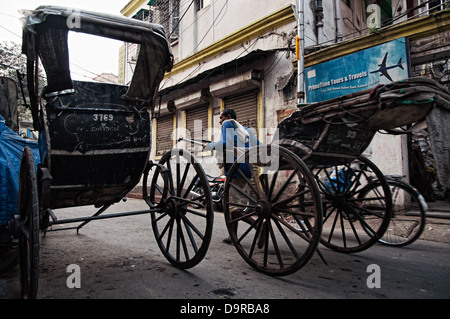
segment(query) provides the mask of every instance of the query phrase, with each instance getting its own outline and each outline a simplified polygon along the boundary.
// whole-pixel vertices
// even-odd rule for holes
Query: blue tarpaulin
[[[26,146],[30,147],[33,153],[34,160],[36,166],[40,161],[38,143],[23,138],[6,126],[4,118],[0,116],[0,226],[8,223],[18,211],[18,194],[19,186],[20,166],[23,150]]]

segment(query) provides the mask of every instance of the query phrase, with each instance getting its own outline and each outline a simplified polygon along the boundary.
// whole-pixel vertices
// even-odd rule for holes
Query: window
[[[199,11],[204,8],[210,5],[210,0],[196,0],[196,5],[197,11]]]
[[[448,5],[443,3],[445,3],[445,0],[433,0],[428,3],[428,13],[430,14],[437,11],[445,9]]]
[[[131,18],[143,21],[149,21],[149,19],[150,11],[145,9],[141,9]]]
[[[153,0],[147,3],[150,8],[149,21],[155,23],[161,24],[165,28],[166,32],[166,36],[172,41],[178,40],[179,34],[180,8],[180,0]]]
[[[173,39],[177,39],[179,35],[179,31],[180,11],[180,1],[178,0],[173,0],[175,1],[170,1],[170,8],[169,8],[171,13],[170,18],[170,24],[171,22],[170,29],[170,38]]]
[[[361,3],[363,3],[363,18],[366,22],[368,18],[372,17],[376,14],[379,18],[379,24],[378,28],[388,25],[392,24],[392,0],[365,0]]]
[[[417,14],[415,8],[416,8],[415,1],[416,0],[406,0],[406,5],[407,17],[408,19],[416,15]]]
[[[283,95],[284,101],[287,101],[296,98],[297,88],[297,72],[294,72],[290,78],[286,85],[283,89]]]

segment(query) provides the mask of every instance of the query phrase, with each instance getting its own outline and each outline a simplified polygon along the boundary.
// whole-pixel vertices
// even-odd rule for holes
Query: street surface
[[[440,229],[442,241],[419,240],[408,246],[401,248],[388,247],[378,244],[363,252],[351,255],[339,253],[319,246],[328,264],[323,263],[316,253],[308,264],[292,275],[281,277],[271,277],[255,271],[240,256],[233,246],[221,242],[228,235],[222,213],[216,212],[212,242],[206,256],[200,264],[190,270],[181,270],[174,267],[167,261],[159,250],[151,229],[150,216],[144,215],[123,217],[94,221],[83,227],[78,235],[75,230],[48,232],[41,240],[40,276],[38,298],[49,299],[105,299],[269,299],[382,299],[386,298],[445,299],[450,298],[450,221],[442,219],[428,225],[423,237],[433,238],[433,231]],[[0,275],[0,299],[10,299],[19,298],[18,266],[11,271]],[[147,209],[145,202],[136,199],[129,199],[110,208],[109,213]],[[58,218],[69,218],[93,214],[96,209],[88,207],[77,207],[55,211]],[[74,267],[78,267],[80,288],[70,287],[70,277],[74,271]]]

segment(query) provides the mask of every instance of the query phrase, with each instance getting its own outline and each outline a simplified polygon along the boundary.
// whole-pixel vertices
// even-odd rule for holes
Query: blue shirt
[[[204,150],[215,150],[218,152],[222,152],[223,156],[223,160],[225,171],[225,175],[227,175],[232,165],[237,159],[234,155],[234,147],[245,148],[249,148],[261,144],[260,142],[248,127],[244,127],[249,135],[248,139],[245,143],[239,139],[236,133],[236,128],[234,124],[230,121],[225,121],[222,126],[221,135],[219,140],[214,142],[208,143]],[[250,168],[248,163],[242,163],[240,168],[247,177],[251,177]],[[242,177],[237,172],[234,177]]]

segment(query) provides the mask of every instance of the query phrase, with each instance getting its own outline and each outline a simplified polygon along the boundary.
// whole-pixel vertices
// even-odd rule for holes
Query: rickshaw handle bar
[[[178,142],[183,140],[184,141],[190,142],[197,145],[203,145],[203,143],[209,143],[212,141],[206,140],[198,140],[190,139],[182,137],[177,140]]]

